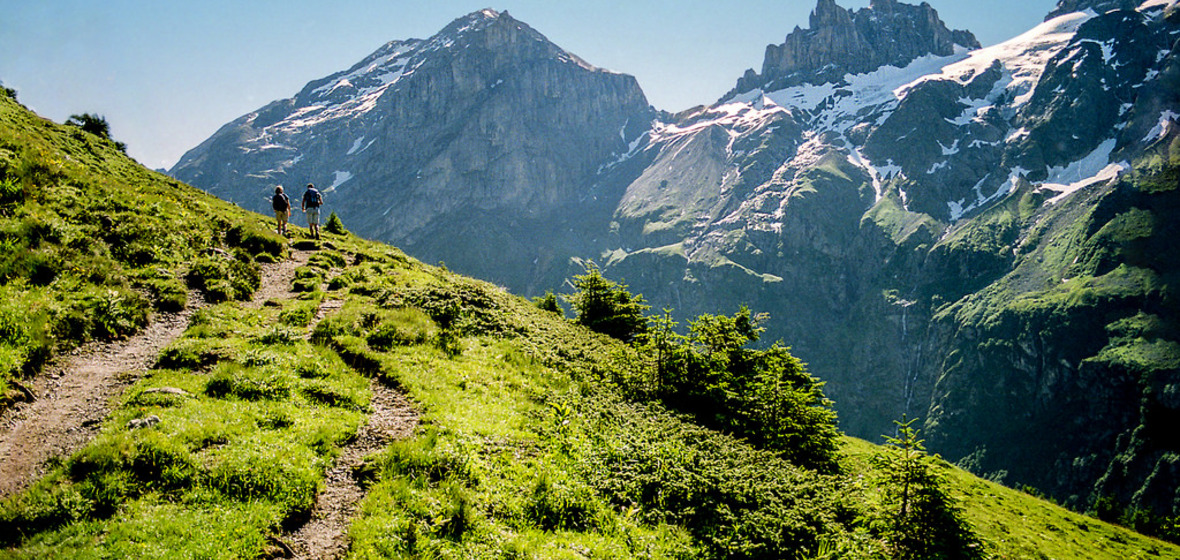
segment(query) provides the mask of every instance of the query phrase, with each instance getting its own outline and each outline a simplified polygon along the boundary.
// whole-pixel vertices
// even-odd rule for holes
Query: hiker
[[[302,198],[301,209],[305,212],[309,227],[316,240],[320,239],[319,222],[319,210],[323,203],[323,198],[321,193],[315,188],[313,184],[309,183],[305,192]]]
[[[272,201],[272,207],[275,213],[277,224],[277,233],[280,235],[288,235],[288,224],[290,213],[290,202],[289,198],[284,192],[282,186],[277,186]]]

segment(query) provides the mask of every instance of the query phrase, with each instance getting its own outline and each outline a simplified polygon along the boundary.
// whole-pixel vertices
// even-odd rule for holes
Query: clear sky
[[[128,144],[129,154],[151,168],[171,167],[185,152],[213,134],[222,125],[273,100],[291,97],[310,81],[346,69],[391,39],[428,38],[456,18],[487,7],[507,12],[546,35],[551,41],[597,66],[636,76],[653,106],[670,112],[713,102],[730,89],[747,68],[760,69],[766,44],[780,43],[796,25],[806,28],[815,0],[584,0],[573,2],[545,0],[385,0],[0,0],[0,82],[18,91],[18,100],[43,116],[62,123],[71,114],[90,112],[107,117],[114,137]],[[985,47],[1032,29],[1056,4],[1056,0],[927,0],[951,29],[971,29]],[[837,0],[845,8],[865,8],[870,0]]]

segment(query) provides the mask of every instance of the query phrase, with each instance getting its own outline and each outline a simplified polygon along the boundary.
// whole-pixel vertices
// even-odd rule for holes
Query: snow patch
[[[1010,171],[1008,178],[992,195],[983,195],[982,188],[984,184],[991,175],[987,175],[976,184],[973,188],[977,198],[968,205],[966,199],[948,202],[948,208],[951,222],[957,221],[964,215],[1010,194],[1015,191],[1019,182],[1025,180],[1029,170],[1017,166]]]
[[[356,139],[350,148],[346,153],[347,157],[348,156],[355,154],[358,150],[366,137],[362,136]]]
[[[1053,205],[1072,193],[1085,187],[1111,179],[1131,167],[1127,162],[1110,163],[1110,156],[1117,144],[1116,139],[1108,139],[1101,144],[1091,153],[1079,160],[1064,166],[1050,168],[1048,177],[1040,188],[1060,193],[1046,202]]]
[[[754,90],[730,98],[724,106],[742,104],[763,110],[774,108],[792,113],[805,112],[819,113],[812,125],[817,132],[834,132],[842,134],[861,121],[866,108],[877,108],[885,112],[878,117],[878,125],[889,115],[890,110],[901,98],[902,87],[925,75],[939,71],[951,64],[964,60],[968,55],[967,49],[957,46],[955,52],[948,56],[929,55],[916,59],[904,67],[884,66],[872,72],[854,75],[846,74],[840,83],[806,84],[769,92]]]
[[[352,178],[353,178],[353,173],[346,171],[334,171],[334,182],[322,192],[326,192],[324,193],[333,192],[338,187]]]
[[[1176,126],[1180,114],[1170,110],[1166,110],[1161,113],[1160,118],[1157,124],[1148,134],[1143,140],[1143,143],[1148,144],[1157,141],[1170,133]]]
[[[1164,9],[1180,3],[1180,0],[1147,0],[1140,5],[1137,9],[1138,11],[1143,12],[1152,11],[1158,9]]]
[[[1004,69],[1004,77],[993,92],[987,96],[990,100],[1005,91],[1013,93],[1015,107],[1022,106],[1031,99],[1035,86],[1043,73],[1049,60],[1064,48],[1082,24],[1096,16],[1093,11],[1070,13],[1050,20],[1021,35],[997,45],[973,51],[963,61],[945,66],[940,72],[918,77],[915,81],[905,85],[899,93],[903,95],[923,82],[934,80],[953,80],[966,83],[989,68],[998,60]]]
[[[870,176],[875,193],[875,202],[880,201],[883,195],[883,187],[880,173],[876,167],[874,167],[868,159],[864,157],[859,148],[854,148],[848,156],[848,162],[865,170]]]

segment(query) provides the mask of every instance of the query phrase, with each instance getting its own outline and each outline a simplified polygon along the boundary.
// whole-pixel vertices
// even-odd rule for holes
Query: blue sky
[[[290,97],[310,81],[347,68],[389,40],[429,37],[456,18],[487,7],[507,12],[594,65],[636,76],[653,106],[670,112],[712,102],[728,91],[747,68],[760,68],[766,44],[781,43],[794,26],[807,27],[814,0],[736,0],[728,2],[685,0],[586,0],[568,3],[551,0],[502,0],[496,5],[483,0],[336,0],[328,3],[299,0],[208,0],[183,2],[168,0],[0,0],[0,83],[17,90],[20,101],[43,116],[61,122],[71,114],[89,112],[105,115],[115,138],[127,143],[130,154],[149,167],[170,167],[182,154],[214,133],[222,125],[273,100]],[[1004,41],[1037,25],[1056,4],[1056,0],[928,0],[950,28],[972,30],[984,46]],[[837,0],[845,8],[865,8],[870,0]]]

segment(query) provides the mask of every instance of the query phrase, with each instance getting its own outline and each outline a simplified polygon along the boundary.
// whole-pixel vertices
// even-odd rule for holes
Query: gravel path
[[[340,558],[347,551],[349,543],[346,532],[349,523],[356,514],[364,492],[353,474],[354,468],[361,465],[364,457],[381,449],[390,441],[410,437],[418,423],[418,417],[411,404],[404,396],[374,380],[371,385],[373,394],[372,403],[373,412],[367,424],[360,429],[356,440],[342,450],[335,465],[327,472],[326,487],[318,496],[316,505],[307,524],[282,538],[293,553],[294,558],[313,560]]]
[[[151,324],[139,333],[125,340],[88,343],[56,359],[28,384],[35,400],[17,405],[0,414],[0,497],[8,496],[24,489],[45,474],[49,459],[68,456],[82,447],[98,433],[101,423],[124,390],[143,376],[157,358],[160,351],[183,333],[193,313],[206,304],[198,292],[189,292],[189,303],[184,310],[176,313],[157,314]],[[262,265],[261,285],[250,303],[256,307],[270,298],[288,294],[295,268],[308,260],[309,252],[292,251],[292,257],[282,262]]]
[[[180,312],[156,315],[151,324],[138,334],[125,340],[105,343],[92,342],[56,359],[31,381],[30,389],[36,400],[16,405],[0,414],[0,498],[20,491],[45,474],[47,460],[56,457],[64,457],[79,449],[97,434],[103,418],[109,413],[113,400],[153,364],[161,350],[184,331],[193,312],[205,305],[200,293],[190,292],[188,306]]]
[[[335,465],[327,472],[325,489],[318,495],[316,505],[307,523],[286,535],[281,540],[295,558],[313,560],[340,558],[347,551],[348,543],[346,532],[349,522],[357,514],[359,501],[363,498],[364,492],[354,474],[354,469],[362,464],[364,457],[379,450],[391,441],[410,437],[418,423],[418,416],[411,403],[399,392],[373,379],[370,385],[372,396],[371,406],[373,411],[366,424],[359,429],[356,440],[341,450]],[[308,331],[308,335],[326,315],[342,306],[343,300],[329,299],[322,302]]]
[[[190,293],[189,304],[182,312],[158,315],[141,333],[122,341],[87,344],[59,358],[30,382],[34,401],[17,405],[0,415],[0,498],[19,492],[44,475],[51,458],[69,456],[92,439],[122,392],[146,373],[162,349],[182,334],[194,312],[206,304],[197,292]],[[348,549],[346,530],[365,493],[353,475],[354,468],[361,465],[364,457],[381,449],[390,441],[411,436],[419,420],[411,403],[401,393],[374,380],[371,384],[373,412],[352,443],[342,449],[335,465],[326,474],[326,489],[317,496],[316,506],[305,525],[278,539],[294,557],[318,560],[341,557]],[[296,268],[307,263],[311,251],[292,251],[289,260],[262,266],[262,283],[247,306],[259,307],[269,300],[295,297],[290,288]],[[321,303],[308,334],[327,314],[341,307],[343,300],[329,299]]]

